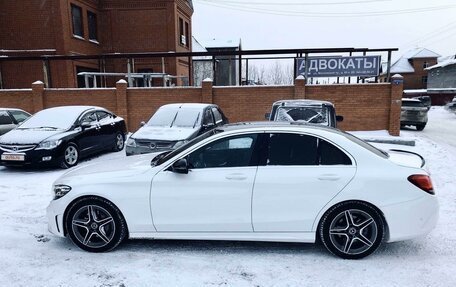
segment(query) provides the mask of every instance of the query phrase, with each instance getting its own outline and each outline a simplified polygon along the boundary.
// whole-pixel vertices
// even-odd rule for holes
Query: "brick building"
[[[437,64],[438,57],[440,57],[440,55],[436,53],[425,48],[416,48],[409,51],[404,54],[395,62],[391,66],[391,74],[401,74],[404,78],[404,90],[417,89],[427,89],[428,72],[426,68]],[[386,78],[386,73],[385,73],[379,78],[384,82]],[[383,71],[386,72],[386,67],[383,67]]]
[[[193,12],[192,0],[22,0],[20,1],[0,1],[0,56],[77,55],[98,55],[108,53],[173,52],[191,52],[191,19]],[[23,61],[0,62],[0,88],[28,88],[33,81],[42,80],[51,87],[85,87],[84,78],[76,75],[81,72],[119,72],[126,73],[129,65],[131,72],[159,72],[182,77],[177,84],[184,83],[189,76],[189,61],[185,59],[168,58],[162,59],[136,59],[128,65],[126,60],[90,60],[42,62],[38,61]],[[99,86],[113,86],[117,79],[102,77]]]

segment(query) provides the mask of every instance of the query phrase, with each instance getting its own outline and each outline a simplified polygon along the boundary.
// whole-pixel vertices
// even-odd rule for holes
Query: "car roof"
[[[273,106],[277,105],[286,106],[299,106],[303,105],[308,106],[317,106],[328,105],[333,106],[332,102],[316,100],[302,99],[297,99],[295,100],[283,100],[277,101],[273,103]]]
[[[279,128],[290,128],[304,129],[316,131],[326,131],[341,134],[339,133],[343,133],[339,129],[327,126],[316,124],[302,122],[270,121],[261,121],[257,122],[242,122],[224,125],[216,129],[226,132],[229,131],[235,131],[239,130],[239,131],[252,129],[261,130],[273,130]]]
[[[51,111],[53,110],[66,111],[69,113],[82,113],[91,110],[99,109],[102,110],[106,110],[106,109],[96,106],[81,106],[77,105],[75,106],[66,106],[54,107],[46,109],[45,110]]]
[[[407,98],[403,98],[402,101],[409,102],[420,102],[420,103],[422,102],[418,99]]]
[[[2,111],[6,110],[11,111],[20,111],[24,112],[28,113],[27,112],[21,109],[15,108],[4,108],[0,107],[1,112]]]
[[[213,104],[197,103],[175,103],[173,104],[167,104],[160,107],[160,109],[179,109],[177,108],[186,109],[203,109],[207,107],[215,106],[217,106]]]

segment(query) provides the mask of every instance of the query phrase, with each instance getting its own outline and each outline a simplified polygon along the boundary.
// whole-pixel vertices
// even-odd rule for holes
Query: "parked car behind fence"
[[[181,103],[177,104],[170,104],[160,107],[147,123],[143,122],[142,127],[129,138],[126,145],[126,152],[127,156],[161,151],[174,149],[201,134],[214,128],[228,123],[228,120],[217,105],[209,104]]]
[[[304,122],[318,124],[333,127],[337,127],[337,122],[343,121],[343,116],[337,116],[335,110],[334,106],[331,102],[312,100],[281,100],[273,103],[271,112],[266,114],[265,118],[270,121]]]
[[[15,128],[20,124],[31,116],[30,114],[24,111],[19,109],[9,108],[0,108],[0,136],[11,130]]]
[[[402,101],[401,113],[401,117],[400,121],[401,127],[410,126],[415,126],[418,131],[422,131],[425,127],[427,123],[428,119],[428,109],[420,100],[416,99],[409,99],[403,98]]]
[[[102,151],[109,150],[119,151],[123,150],[126,130],[125,121],[108,110],[99,107],[87,106],[66,106],[42,110],[31,117],[17,128],[0,137],[0,164],[6,166],[55,165],[59,165],[63,168],[69,168],[77,165],[80,159]]]

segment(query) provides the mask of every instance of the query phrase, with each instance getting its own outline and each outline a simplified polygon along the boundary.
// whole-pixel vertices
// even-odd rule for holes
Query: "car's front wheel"
[[[60,166],[63,168],[69,168],[73,167],[77,165],[79,160],[79,151],[77,146],[73,143],[70,143],[65,147],[62,160]]]
[[[79,247],[84,250],[91,252],[103,252],[111,250],[118,246],[126,236],[127,230],[125,221],[119,210],[110,201],[95,197],[90,197],[79,200],[72,204],[68,211],[65,222],[67,232],[72,241]]]
[[[382,242],[384,234],[384,223],[382,217],[374,207],[362,202],[345,202],[337,205],[330,209],[324,216],[321,222],[319,230],[321,241],[330,252],[345,259],[359,259],[368,256],[376,250]]]
[[[418,131],[423,131],[426,125],[424,124],[420,125],[417,125],[416,128]]]
[[[122,133],[118,132],[115,137],[114,148],[112,149],[116,152],[123,150],[125,142],[124,137]]]

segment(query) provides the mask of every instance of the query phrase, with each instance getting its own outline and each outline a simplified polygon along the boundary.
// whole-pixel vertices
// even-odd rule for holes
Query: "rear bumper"
[[[388,225],[389,233],[388,242],[392,242],[406,240],[426,235],[432,230],[434,229],[437,223],[439,214],[439,206],[437,198],[434,196],[426,194],[421,198],[407,202],[391,205],[381,207]]]

